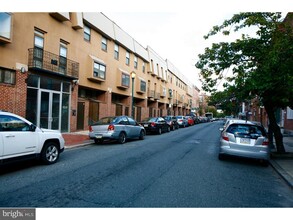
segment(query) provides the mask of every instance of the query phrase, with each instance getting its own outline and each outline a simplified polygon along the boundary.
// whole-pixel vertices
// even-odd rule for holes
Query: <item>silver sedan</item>
[[[111,117],[106,117],[102,118],[98,121],[89,127],[89,137],[94,140],[96,144],[101,143],[105,140],[116,140],[120,143],[123,144],[125,143],[127,139],[133,139],[138,138],[141,140],[143,140],[146,133],[144,128],[140,125],[133,119],[127,116],[115,116]]]

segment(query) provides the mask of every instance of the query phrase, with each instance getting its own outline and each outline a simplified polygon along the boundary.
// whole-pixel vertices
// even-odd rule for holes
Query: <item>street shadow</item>
[[[223,158],[219,159],[223,162],[234,163],[246,165],[253,166],[257,166],[268,167],[269,163],[266,161],[258,159],[251,158],[237,157],[239,156],[224,155]]]
[[[12,162],[14,163],[1,164],[0,167],[0,175],[4,175],[10,173],[17,172],[34,167],[40,165],[40,161],[36,160],[26,160],[28,161]]]
[[[123,146],[125,144],[138,141],[144,141],[142,140],[141,140],[137,138],[138,139],[127,139],[125,143],[124,144],[120,144],[117,140],[105,140],[101,143],[94,143],[91,145],[102,146],[112,145],[110,146],[114,145]]]

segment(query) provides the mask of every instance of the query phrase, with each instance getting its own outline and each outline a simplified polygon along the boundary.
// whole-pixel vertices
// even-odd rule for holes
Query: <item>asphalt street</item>
[[[12,166],[1,168],[0,179],[0,207],[293,207],[293,195],[292,191],[280,176],[275,172],[271,166],[264,167],[257,161],[245,159],[232,158],[222,161],[218,160],[218,150],[221,122],[217,122],[197,125],[158,135],[147,135],[144,140],[138,140],[130,141],[122,145],[115,143],[106,143],[102,145],[90,145],[78,148],[66,149],[56,164],[49,166],[44,166],[34,162],[23,163]]]

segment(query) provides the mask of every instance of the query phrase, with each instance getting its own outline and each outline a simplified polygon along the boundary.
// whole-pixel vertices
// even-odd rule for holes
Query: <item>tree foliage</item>
[[[293,32],[289,22],[282,22],[281,13],[240,13],[235,15],[230,19],[224,21],[222,25],[214,26],[210,32],[204,37],[207,39],[214,35],[218,34],[229,35],[232,29],[236,32],[247,28],[256,30],[254,37],[247,34],[242,34],[241,38],[231,42],[221,42],[212,44],[211,48],[206,48],[204,54],[199,54],[199,59],[195,66],[200,69],[203,80],[203,90],[216,94],[216,86],[224,77],[227,82],[225,85],[225,91],[222,95],[234,96],[236,100],[243,101],[258,97],[264,105],[269,116],[270,122],[273,126],[275,136],[279,135],[273,112],[278,108],[283,108],[287,106],[293,107]],[[229,77],[225,77],[223,73],[228,70],[232,73]]]
[[[241,101],[236,97],[234,93],[231,89],[228,89],[224,91],[218,91],[213,93],[210,97],[208,104],[212,106],[216,106],[217,109],[221,109],[223,111],[224,115],[229,115],[227,116],[233,115],[237,115],[239,111],[239,107],[241,103]]]

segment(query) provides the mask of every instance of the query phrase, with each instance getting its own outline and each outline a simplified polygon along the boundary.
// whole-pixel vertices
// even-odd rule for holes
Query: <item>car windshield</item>
[[[102,118],[93,125],[106,125],[112,123],[116,123],[118,121],[118,117],[106,117]]]

